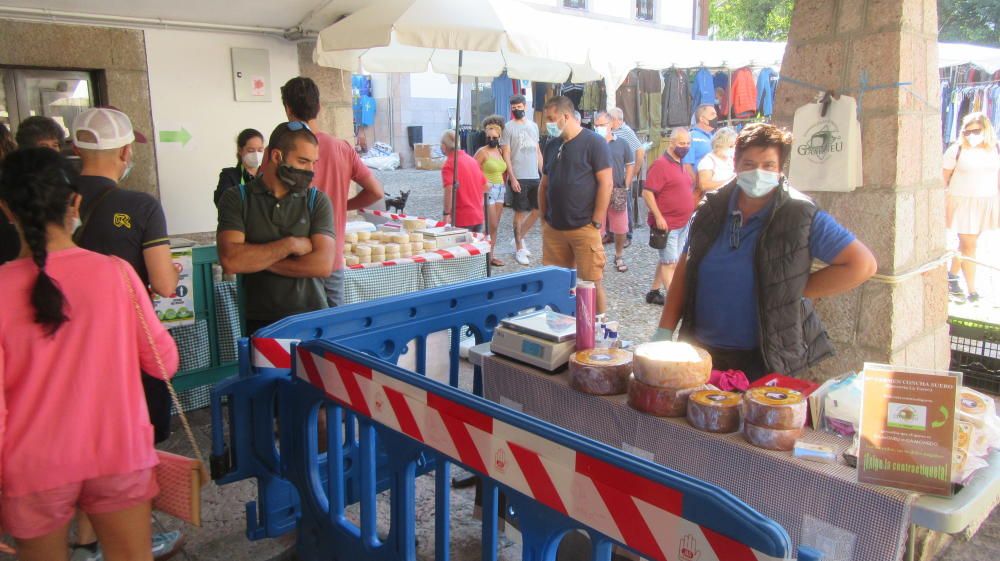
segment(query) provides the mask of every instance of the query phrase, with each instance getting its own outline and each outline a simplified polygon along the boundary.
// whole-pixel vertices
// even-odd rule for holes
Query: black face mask
[[[488,146],[492,148],[497,148],[499,145],[499,139],[495,138],[489,138],[487,141]]]
[[[513,112],[514,118],[518,120],[523,119],[525,115],[525,110],[521,109],[514,109]]]
[[[276,174],[279,180],[289,188],[292,192],[299,193],[305,192],[312,184],[314,176],[314,171],[298,169],[286,164],[280,164],[276,170]]]

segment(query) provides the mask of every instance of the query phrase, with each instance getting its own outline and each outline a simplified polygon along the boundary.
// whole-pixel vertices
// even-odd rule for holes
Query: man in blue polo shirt
[[[718,116],[714,105],[700,105],[695,112],[696,125],[690,129],[691,143],[690,149],[683,161],[687,170],[697,185],[697,167],[702,158],[712,152],[711,142],[714,130],[711,124]]]

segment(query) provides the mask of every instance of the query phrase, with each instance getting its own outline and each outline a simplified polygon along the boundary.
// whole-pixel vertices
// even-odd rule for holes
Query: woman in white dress
[[[716,131],[712,139],[712,152],[701,159],[697,166],[698,176],[698,189],[697,198],[700,199],[705,193],[716,190],[734,180],[736,176],[734,169],[734,157],[737,134],[735,130],[727,126]]]
[[[979,111],[967,115],[963,120],[960,140],[946,150],[944,155],[943,176],[947,194],[947,217],[948,227],[956,232],[959,238],[959,249],[962,256],[975,259],[978,239],[983,232],[996,229],[1000,226],[1000,156],[994,129],[988,117]],[[973,261],[954,259],[949,276],[949,291],[954,295],[964,297],[970,302],[977,302],[979,298],[975,282],[976,267]],[[964,296],[959,285],[959,269],[964,274],[968,295]]]

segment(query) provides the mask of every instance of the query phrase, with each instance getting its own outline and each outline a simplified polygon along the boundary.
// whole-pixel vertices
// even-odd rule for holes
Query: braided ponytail
[[[0,197],[15,216],[39,272],[31,293],[31,303],[35,310],[35,322],[42,325],[47,335],[51,336],[69,319],[65,312],[65,298],[57,283],[48,274],[45,269],[47,260],[47,224],[63,225],[74,189],[62,169],[60,156],[49,148],[32,148],[17,151],[9,155],[3,163],[3,172],[0,176]]]

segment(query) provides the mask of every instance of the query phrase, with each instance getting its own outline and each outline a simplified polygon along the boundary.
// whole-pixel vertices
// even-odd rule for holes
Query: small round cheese
[[[415,218],[407,218],[403,220],[403,226],[405,230],[410,231],[418,230],[424,228],[425,224],[423,220]]]
[[[801,435],[803,430],[801,428],[789,430],[785,430],[762,427],[748,422],[744,422],[743,429],[743,433],[746,440],[755,446],[771,450],[785,451],[789,451],[793,449],[796,441]]]
[[[709,380],[712,368],[711,356],[703,349],[686,343],[666,341],[641,344],[636,348],[633,366],[635,377],[645,384],[662,388],[679,389],[701,386]]]
[[[372,239],[372,237],[371,232],[361,231],[356,233],[357,241],[367,241]]]
[[[360,264],[360,262],[359,257],[352,255],[350,255],[345,257],[347,267],[348,266],[354,266]]]
[[[731,433],[739,429],[740,419],[740,406],[742,399],[740,394],[718,390],[701,390],[691,394],[687,406],[687,419],[691,425],[703,431],[717,433]]]
[[[570,386],[574,389],[581,392],[596,395],[613,395],[625,393],[628,387],[628,379],[631,373],[632,365],[632,353],[621,349],[608,348],[610,349],[591,349],[580,351],[570,356],[569,363],[569,372]]]
[[[689,396],[702,387],[672,389],[653,386],[644,383],[633,375],[629,380],[628,387],[628,405],[639,411],[660,417],[684,417],[686,412]]]
[[[359,264],[368,264],[372,263],[372,259],[370,255],[371,254],[367,255],[361,255],[357,258],[359,259]]]
[[[365,245],[359,245],[354,247],[354,253],[361,257],[371,257],[372,253],[371,246]]]
[[[352,232],[350,233],[345,233],[344,238],[346,243],[351,243],[353,244],[358,242],[359,238],[357,233]]]
[[[437,245],[436,241],[430,240],[431,241],[425,240],[423,243],[423,249],[426,250],[433,250],[437,249]]]
[[[401,250],[401,246],[396,243],[389,243],[384,246],[385,248],[385,253],[397,253]]]
[[[422,241],[415,241],[410,243],[410,247],[412,252],[416,254],[422,253],[424,249],[424,245]]]
[[[393,242],[401,244],[410,243],[410,236],[405,233],[397,233],[393,238]]]
[[[409,237],[411,242],[423,242],[424,238],[423,234],[414,232],[410,232]]]
[[[977,427],[982,427],[988,416],[988,406],[982,394],[968,388],[964,387],[960,389],[959,398],[959,418],[972,424]]]
[[[744,421],[760,427],[783,430],[790,430],[799,429],[804,426],[806,420],[808,403],[806,399],[800,392],[786,388],[765,386],[750,389],[745,394],[743,399],[744,411]]]

